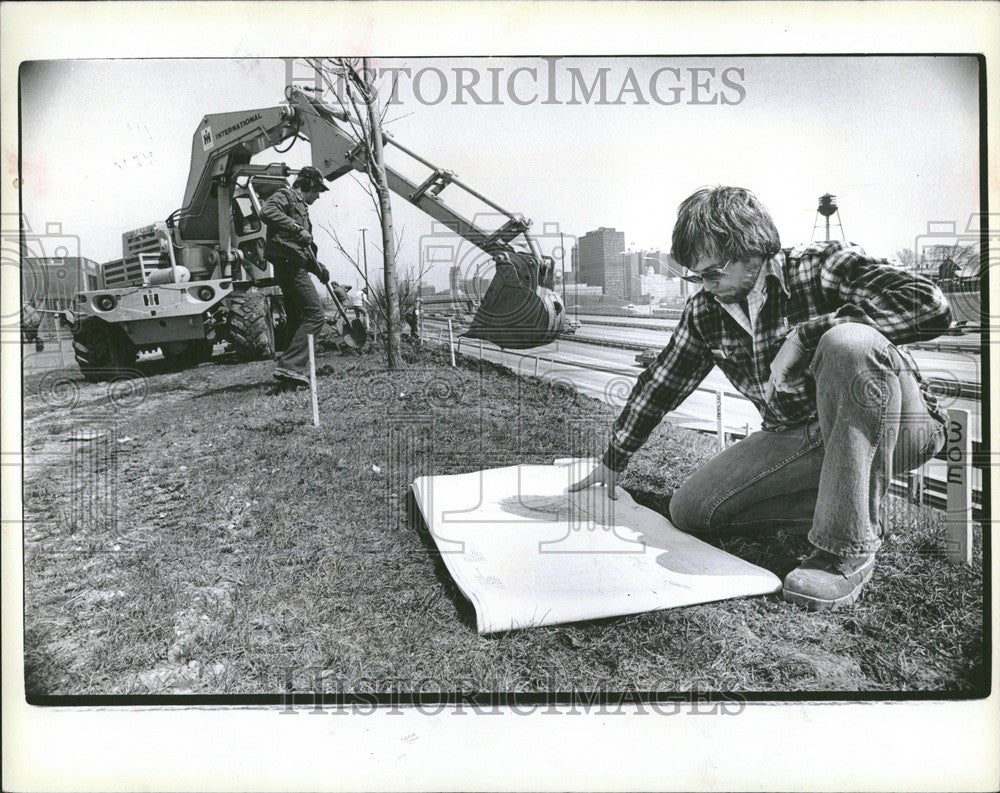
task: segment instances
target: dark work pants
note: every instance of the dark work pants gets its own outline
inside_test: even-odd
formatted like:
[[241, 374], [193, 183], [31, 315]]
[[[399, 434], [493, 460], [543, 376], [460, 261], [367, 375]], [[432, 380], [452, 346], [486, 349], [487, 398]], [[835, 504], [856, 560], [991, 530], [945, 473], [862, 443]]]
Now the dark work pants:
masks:
[[309, 353], [308, 348], [308, 335], [318, 336], [325, 323], [325, 319], [321, 302], [309, 274], [303, 269], [277, 268], [276, 277], [282, 292], [291, 339], [286, 349], [277, 357], [277, 369], [308, 378]]

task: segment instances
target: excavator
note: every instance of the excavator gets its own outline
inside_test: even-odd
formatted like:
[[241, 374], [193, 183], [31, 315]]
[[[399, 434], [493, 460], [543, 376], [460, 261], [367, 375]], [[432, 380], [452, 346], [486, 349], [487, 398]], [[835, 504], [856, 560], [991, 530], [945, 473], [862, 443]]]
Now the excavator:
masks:
[[[330, 182], [350, 173], [368, 171], [365, 146], [354, 133], [345, 113], [300, 89], [288, 87], [284, 103], [274, 107], [204, 116], [193, 137], [190, 169], [182, 206], [165, 220], [123, 234], [123, 257], [99, 266], [98, 288], [78, 293], [71, 317], [76, 359], [87, 380], [111, 379], [134, 364], [140, 352], [159, 349], [166, 360], [182, 367], [208, 360], [216, 343], [225, 343], [245, 360], [271, 357], [287, 343], [283, 307], [272, 264], [263, 255], [267, 232], [260, 215], [261, 206], [273, 192], [285, 186], [295, 171], [283, 163], [251, 164], [251, 158], [270, 148], [284, 154], [298, 139], [310, 143], [312, 165]], [[414, 182], [387, 165], [388, 188], [488, 255], [495, 265], [495, 274], [465, 335], [509, 349], [525, 349], [552, 342], [564, 328], [565, 308], [553, 289], [554, 263], [529, 234], [530, 220], [507, 211], [460, 181], [456, 175], [423, 159], [383, 132], [384, 147], [393, 147], [430, 171], [421, 183]], [[363, 307], [340, 288], [331, 292], [336, 340], [357, 348], [365, 343]], [[504, 221], [493, 231], [484, 230], [445, 204], [440, 195], [447, 187], [458, 188], [487, 206]]]

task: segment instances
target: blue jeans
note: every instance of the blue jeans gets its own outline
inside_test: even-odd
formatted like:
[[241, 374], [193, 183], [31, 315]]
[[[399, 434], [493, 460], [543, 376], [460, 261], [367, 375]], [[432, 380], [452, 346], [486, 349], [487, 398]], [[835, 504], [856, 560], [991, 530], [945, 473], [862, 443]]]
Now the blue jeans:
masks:
[[302, 269], [280, 269], [276, 267], [276, 275], [283, 297], [291, 339], [287, 347], [278, 357], [276, 362], [279, 369], [284, 369], [308, 378], [308, 368], [309, 358], [307, 337], [310, 333], [317, 337], [326, 324], [322, 305], [308, 273]]
[[879, 332], [861, 323], [844, 323], [822, 335], [809, 370], [815, 381], [818, 420], [784, 431], [757, 431], [716, 456], [694, 473], [672, 496], [670, 508], [672, 522], [683, 531], [723, 534], [782, 529], [805, 534], [815, 547], [839, 555], [873, 554], [881, 545], [882, 529], [879, 517], [891, 475], [919, 467], [944, 447], [946, 427], [929, 413], [915, 378], [894, 346]]

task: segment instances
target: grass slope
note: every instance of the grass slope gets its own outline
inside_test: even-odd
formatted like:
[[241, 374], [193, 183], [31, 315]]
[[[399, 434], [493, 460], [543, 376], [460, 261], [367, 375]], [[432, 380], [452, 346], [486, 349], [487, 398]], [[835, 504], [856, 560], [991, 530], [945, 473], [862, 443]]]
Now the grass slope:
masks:
[[[893, 526], [875, 577], [855, 609], [818, 616], [768, 596], [487, 637], [476, 635], [471, 612], [425, 541], [406, 521], [406, 486], [417, 474], [457, 472], [577, 454], [599, 454], [616, 411], [560, 385], [519, 379], [496, 367], [448, 369], [442, 356], [426, 352], [394, 377], [384, 372], [378, 356], [323, 358], [319, 382], [322, 428], [310, 427], [308, 393], [272, 395], [269, 364], [226, 365], [224, 361], [113, 386], [55, 383], [52, 374], [27, 378], [25, 395], [25, 607], [27, 691], [40, 694], [279, 693], [291, 672], [297, 688], [309, 689], [312, 669], [324, 670], [327, 691], [502, 691], [589, 690], [870, 691], [942, 691], [975, 693], [984, 669], [982, 556], [978, 537], [973, 568], [951, 567], [934, 554], [941, 549], [941, 515], [895, 501]], [[624, 482], [637, 499], [654, 506], [715, 450], [713, 438], [663, 425], [635, 459]], [[809, 550], [803, 537], [777, 536], [721, 540], [721, 547], [783, 575]]]

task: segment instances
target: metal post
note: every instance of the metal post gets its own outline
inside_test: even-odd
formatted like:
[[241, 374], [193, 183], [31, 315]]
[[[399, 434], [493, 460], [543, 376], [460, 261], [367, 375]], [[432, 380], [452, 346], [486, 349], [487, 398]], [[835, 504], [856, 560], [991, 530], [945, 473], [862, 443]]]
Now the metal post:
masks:
[[725, 450], [725, 445], [724, 412], [723, 407], [723, 392], [720, 390], [716, 390], [716, 408], [717, 434], [720, 450]]
[[452, 318], [448, 317], [449, 351], [450, 349], [451, 366], [454, 368], [456, 366], [455, 353]]
[[314, 338], [314, 334], [308, 334], [309, 364], [310, 387], [311, 395], [312, 408], [313, 426], [318, 427], [320, 422], [319, 421], [318, 402], [315, 365]]
[[971, 563], [972, 555], [971, 442], [968, 410], [952, 408], [948, 410], [948, 424], [945, 451], [947, 464], [946, 517], [946, 556], [949, 561]]
[[361, 227], [360, 230], [362, 234], [362, 248], [364, 267], [364, 277], [366, 290], [369, 288], [368, 275], [367, 250], [366, 241], [366, 235], [367, 227]]
[[929, 467], [927, 461], [920, 467], [919, 472], [920, 484], [918, 506], [923, 506], [925, 500], [926, 482], [929, 471]]
[[907, 473], [907, 497], [910, 502], [919, 506], [923, 504], [923, 487], [925, 471], [925, 466], [922, 466], [916, 470]]
[[577, 245], [576, 250], [578, 251], [577, 256], [577, 270], [575, 274], [575, 290], [576, 294], [575, 301], [575, 318], [578, 323], [579, 312], [580, 314], [579, 290], [579, 282], [581, 266], [580, 265], [580, 261], [579, 246]]
[[61, 366], [65, 367], [66, 365], [60, 330], [60, 314], [52, 314], [56, 340], [59, 351], [60, 361]]

